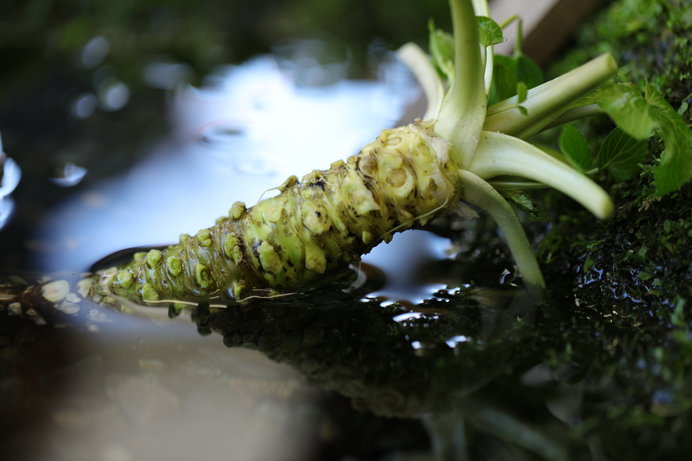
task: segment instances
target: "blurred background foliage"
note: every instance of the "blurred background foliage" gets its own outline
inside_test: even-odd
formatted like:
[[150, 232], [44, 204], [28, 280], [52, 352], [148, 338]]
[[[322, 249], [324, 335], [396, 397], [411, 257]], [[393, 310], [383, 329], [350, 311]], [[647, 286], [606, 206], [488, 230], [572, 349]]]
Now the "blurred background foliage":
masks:
[[[656, 86], [676, 109], [692, 96], [692, 55], [689, 51], [692, 43], [692, 4], [687, 0], [621, 0], [613, 2], [594, 17], [589, 26], [582, 27], [577, 31], [570, 47], [552, 63], [550, 74], [556, 76], [573, 68], [595, 55], [608, 52], [617, 58], [621, 68], [619, 79], [642, 85], [646, 80]], [[691, 114], [680, 112], [689, 120]]]
[[230, 1], [150, 0], [121, 0], [114, 2], [95, 0], [31, 0], [19, 2], [4, 0], [0, 20], [0, 57], [4, 64], [0, 79], [0, 88], [6, 90], [9, 82], [35, 78], [36, 71], [44, 72], [47, 63], [60, 64], [75, 58], [93, 37], [104, 37], [111, 45], [105, 63], [115, 69], [119, 77], [131, 85], [141, 84], [141, 66], [154, 58], [189, 64], [198, 78], [222, 63], [239, 62], [255, 54], [269, 52], [277, 44], [287, 40], [309, 38], [352, 49], [356, 68], [362, 71], [365, 60], [365, 51], [376, 40], [394, 48], [408, 41], [425, 42], [427, 35], [426, 19], [433, 16], [440, 25], [449, 25], [447, 0], [408, 1], [386, 0], [374, 2], [366, 0], [237, 0]]

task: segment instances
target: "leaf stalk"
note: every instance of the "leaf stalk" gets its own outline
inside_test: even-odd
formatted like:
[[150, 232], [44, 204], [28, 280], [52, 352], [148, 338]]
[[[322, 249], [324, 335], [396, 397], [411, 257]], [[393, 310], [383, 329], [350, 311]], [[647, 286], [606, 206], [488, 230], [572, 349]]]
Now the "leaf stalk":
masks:
[[572, 104], [581, 97], [613, 76], [617, 70], [617, 64], [611, 55], [606, 53], [565, 74], [528, 91], [527, 98], [521, 105], [527, 110], [526, 116], [517, 108], [519, 99], [515, 96], [495, 104], [488, 109], [484, 127], [485, 131], [492, 131], [501, 132], [515, 136], [526, 138], [546, 127]]
[[485, 91], [484, 72], [474, 8], [471, 0], [450, 0], [454, 35], [455, 57], [454, 61], [455, 71], [455, 78], [443, 102], [435, 129], [439, 135], [448, 140], [452, 145], [452, 153], [462, 167], [470, 162], [474, 155], [480, 138], [480, 133], [485, 120], [487, 100]]

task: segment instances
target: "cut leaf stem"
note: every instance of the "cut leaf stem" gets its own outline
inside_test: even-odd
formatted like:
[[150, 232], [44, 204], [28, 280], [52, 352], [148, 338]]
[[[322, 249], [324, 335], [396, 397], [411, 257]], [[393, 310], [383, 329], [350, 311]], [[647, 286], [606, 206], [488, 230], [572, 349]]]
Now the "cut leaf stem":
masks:
[[501, 132], [515, 136], [527, 137], [543, 128], [564, 112], [567, 107], [579, 98], [610, 78], [617, 71], [617, 65], [611, 54], [604, 54], [565, 74], [528, 91], [526, 100], [521, 103], [522, 107], [526, 109], [526, 116], [518, 107], [518, 98], [515, 96], [495, 104], [488, 109], [484, 126], [484, 130]]
[[536, 147], [519, 139], [499, 133], [485, 131], [482, 136], [478, 149], [478, 153], [468, 170], [485, 180], [500, 176], [519, 176], [543, 183], [562, 192], [571, 197], [600, 218], [607, 218], [612, 214], [613, 206], [611, 199], [605, 191], [590, 179], [564, 163], [550, 156]]

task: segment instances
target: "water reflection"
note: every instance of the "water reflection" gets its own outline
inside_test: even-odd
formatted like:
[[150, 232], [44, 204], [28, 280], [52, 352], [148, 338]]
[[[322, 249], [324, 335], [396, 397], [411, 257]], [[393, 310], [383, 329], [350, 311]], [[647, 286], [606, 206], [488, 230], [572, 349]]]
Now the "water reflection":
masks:
[[21, 170], [14, 160], [6, 155], [3, 151], [2, 140], [0, 136], [0, 230], [4, 227], [11, 217], [14, 211], [14, 202], [10, 196], [17, 186], [21, 178]]
[[54, 168], [49, 177], [49, 181], [53, 184], [60, 187], [73, 187], [80, 183], [87, 173], [86, 169], [71, 162], [68, 162]]
[[100, 83], [98, 90], [100, 106], [104, 111], [114, 111], [122, 109], [128, 102], [130, 95], [130, 91], [127, 85], [114, 79], [109, 79]]
[[110, 44], [109, 40], [102, 36], [97, 36], [89, 40], [83, 48], [81, 55], [81, 62], [84, 67], [89, 68], [95, 68], [102, 63], [107, 56], [110, 50]]
[[3, 152], [2, 140], [0, 137], [0, 198], [9, 196], [16, 188], [21, 178], [21, 170], [15, 161]]
[[453, 303], [429, 302], [414, 312], [403, 311], [401, 306], [378, 307], [376, 302], [355, 303], [327, 290], [316, 293], [320, 305], [307, 300], [293, 299], [253, 304], [250, 309], [196, 309], [192, 317], [202, 334], [214, 332], [222, 335], [227, 347], [257, 349], [274, 360], [291, 365], [322, 386], [350, 398], [356, 408], [389, 417], [423, 418], [430, 431], [435, 459], [474, 459], [464, 436], [495, 438], [496, 442], [490, 445], [499, 457], [506, 456], [518, 447], [547, 459], [564, 459], [575, 447], [567, 426], [546, 411], [514, 412], [497, 403], [498, 395], [535, 404], [535, 396], [520, 386], [505, 387], [504, 378], [509, 369], [519, 373], [540, 363], [541, 357], [527, 340], [532, 333], [535, 304], [526, 294], [520, 291], [493, 298], [497, 302], [491, 305], [481, 304], [466, 292], [453, 296]]
[[201, 338], [189, 326], [171, 323], [149, 324], [140, 320], [124, 330], [105, 328], [97, 334], [45, 328], [37, 331], [17, 330], [18, 340], [23, 342], [23, 352], [34, 357], [29, 363], [6, 353], [0, 361], [4, 397], [0, 402], [0, 439], [3, 443], [3, 459], [42, 460], [95, 460], [114, 461], [152, 459], [228, 459], [230, 452], [234, 460], [282, 459], [293, 460], [311, 459], [314, 447], [319, 445], [320, 428], [324, 415], [320, 412], [318, 391], [293, 369], [273, 362], [257, 352], [240, 349], [228, 351], [217, 338]]
[[437, 292], [458, 286], [461, 282], [449, 280], [448, 267], [440, 262], [453, 258], [452, 245], [449, 239], [437, 236], [429, 232], [418, 230], [414, 230], [395, 235], [390, 244], [380, 245], [363, 258], [364, 262], [378, 267], [384, 274], [385, 279], [379, 288], [369, 293], [368, 296], [381, 299], [381, 305], [385, 306], [395, 302], [404, 300], [411, 306], [417, 305], [428, 299], [434, 299]]

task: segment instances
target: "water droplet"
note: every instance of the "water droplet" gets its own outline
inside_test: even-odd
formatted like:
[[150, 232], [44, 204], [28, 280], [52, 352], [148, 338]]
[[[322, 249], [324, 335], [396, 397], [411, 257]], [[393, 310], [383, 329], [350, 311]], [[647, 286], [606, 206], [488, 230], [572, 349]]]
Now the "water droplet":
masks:
[[504, 285], [507, 281], [509, 275], [510, 276], [512, 274], [509, 270], [505, 268], [500, 275], [499, 283], [500, 285]]
[[393, 321], [400, 323], [405, 322], [409, 320], [419, 319], [424, 315], [420, 312], [408, 312], [406, 313], [397, 315], [393, 317]]
[[94, 68], [102, 62], [108, 54], [110, 50], [110, 44], [108, 40], [100, 35], [91, 39], [83, 48], [81, 58], [83, 65], [88, 68]]
[[70, 109], [70, 113], [73, 118], [80, 119], [85, 119], [91, 116], [95, 111], [98, 105], [98, 100], [95, 95], [90, 93], [86, 93], [76, 98], [72, 103]]
[[121, 82], [117, 81], [110, 82], [102, 87], [99, 92], [99, 97], [102, 108], [108, 111], [117, 111], [126, 105], [129, 99], [130, 92], [128, 86]]
[[469, 340], [469, 338], [463, 335], [458, 335], [452, 337], [445, 341], [446, 344], [451, 348], [455, 348], [458, 344], [466, 342], [470, 341]]
[[80, 183], [87, 173], [86, 169], [71, 162], [68, 162], [54, 169], [50, 177], [48, 178], [51, 183], [57, 186], [66, 188], [75, 186]]
[[237, 139], [237, 138], [245, 135], [245, 127], [243, 127], [238, 124], [232, 124], [212, 124], [202, 129], [199, 136], [202, 142], [210, 144], [223, 144], [231, 142]]

